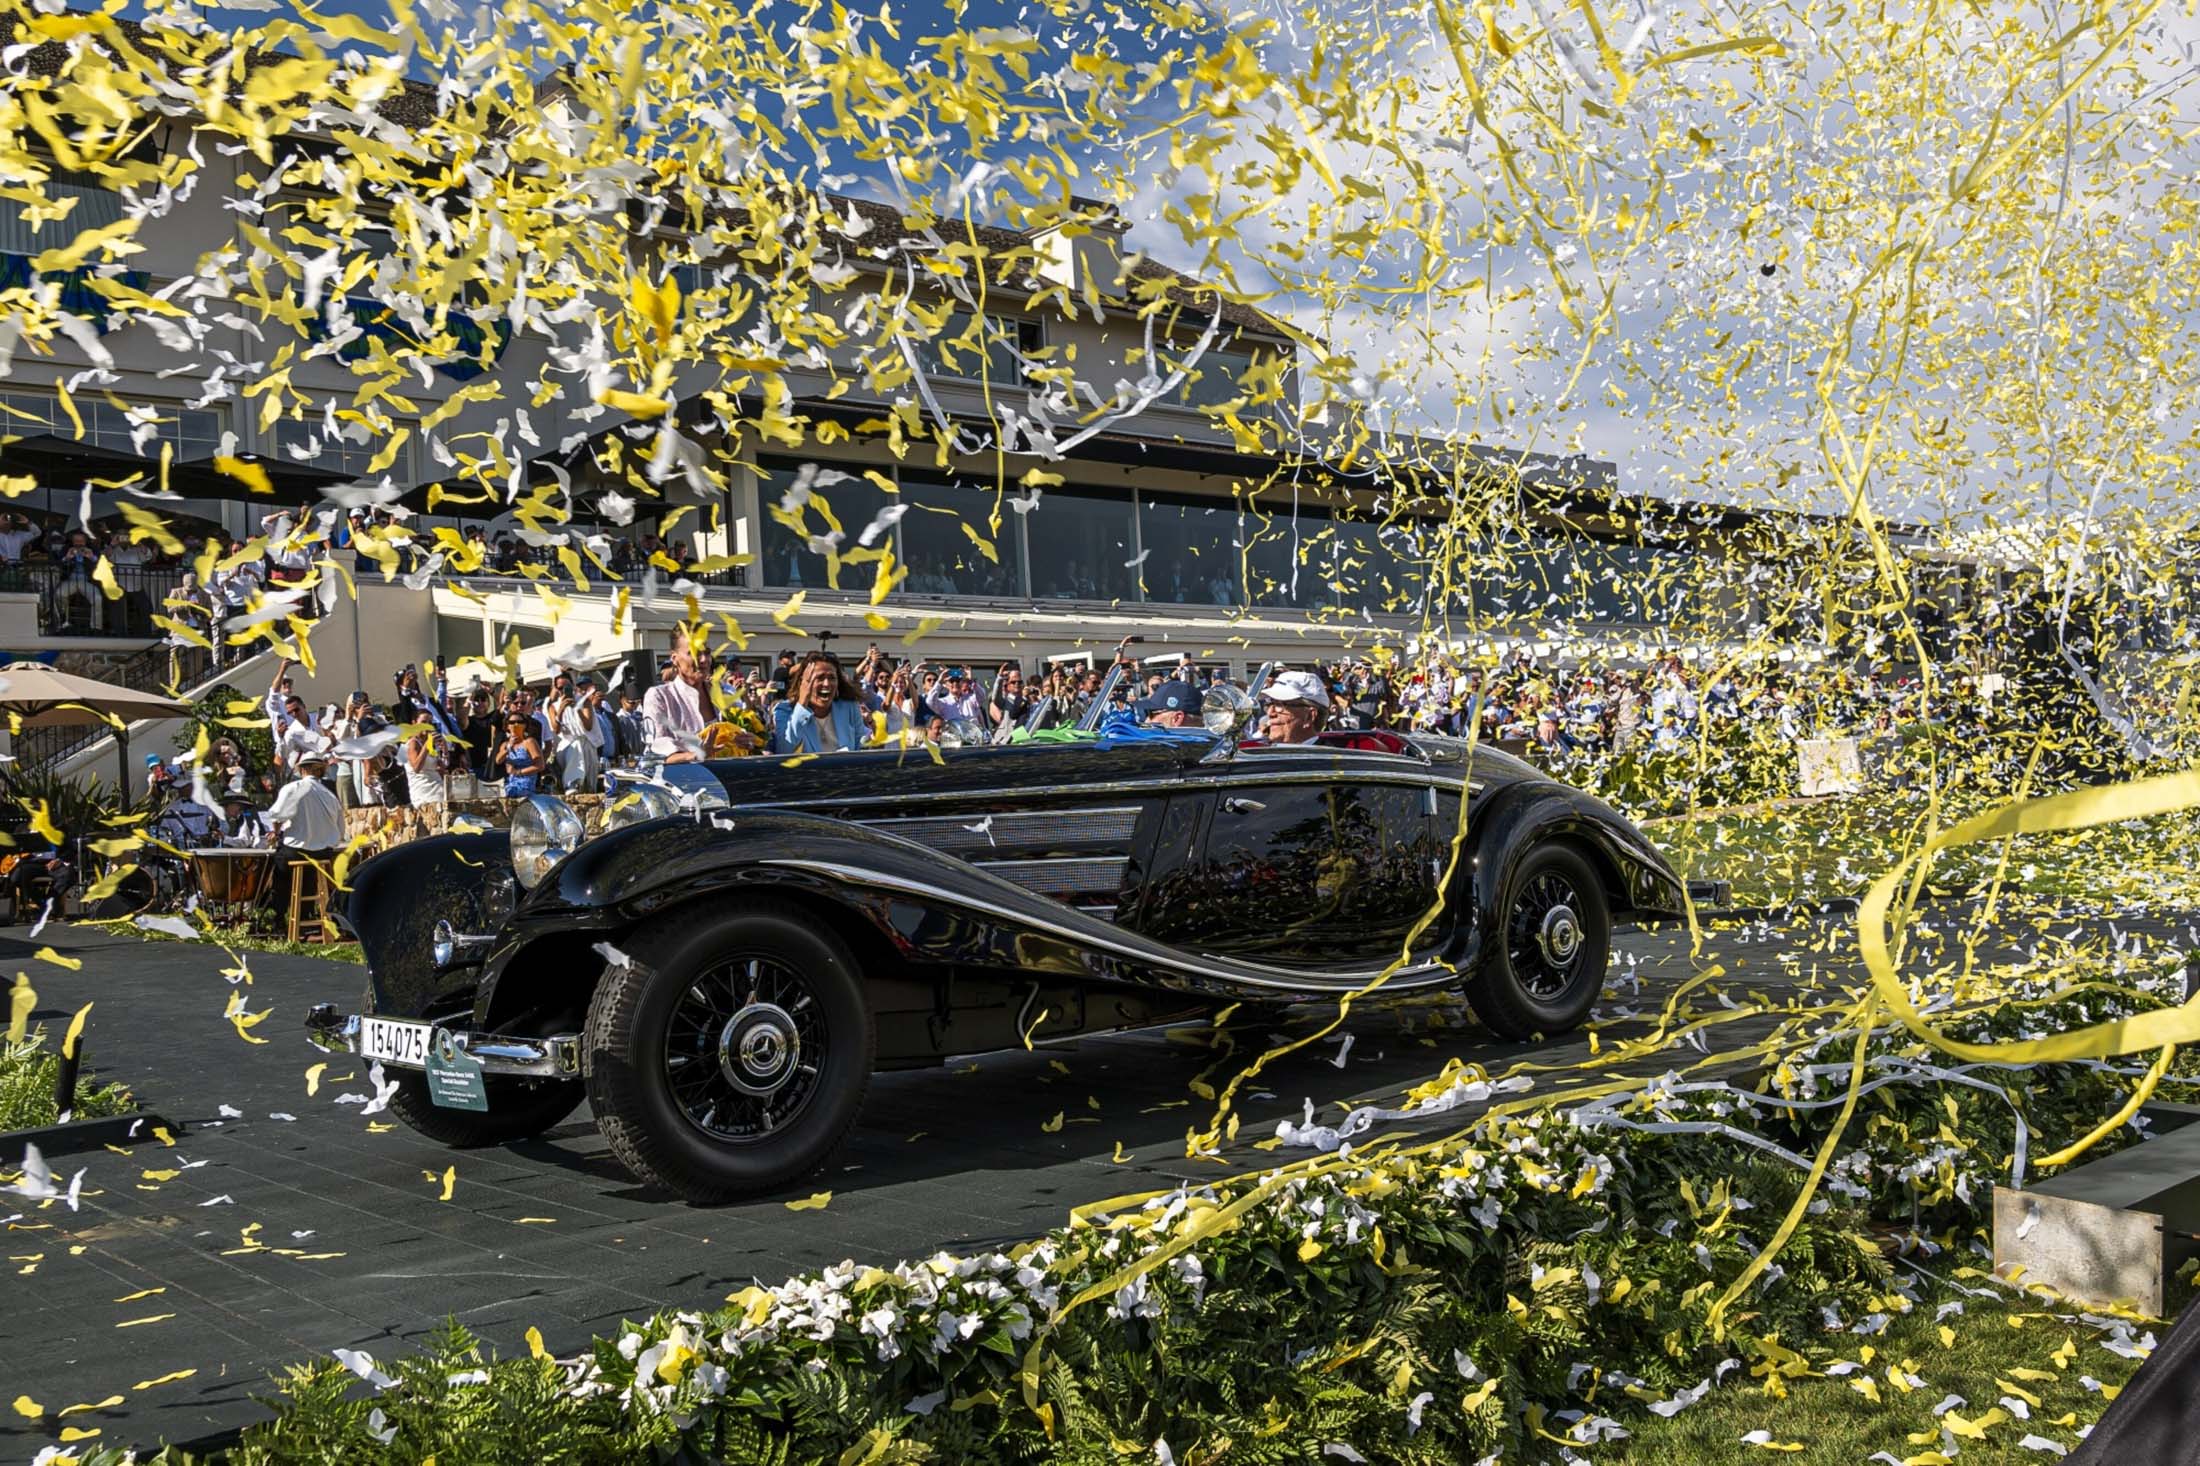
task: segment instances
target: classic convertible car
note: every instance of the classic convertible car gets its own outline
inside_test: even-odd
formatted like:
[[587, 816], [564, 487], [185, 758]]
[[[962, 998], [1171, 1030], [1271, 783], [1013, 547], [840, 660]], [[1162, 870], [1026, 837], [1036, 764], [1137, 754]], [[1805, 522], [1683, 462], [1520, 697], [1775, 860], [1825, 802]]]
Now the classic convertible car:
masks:
[[1638, 829], [1601, 802], [1501, 753], [1443, 738], [1355, 732], [1290, 746], [1241, 741], [1244, 694], [1209, 708], [1211, 733], [1044, 744], [849, 753], [795, 763], [758, 758], [678, 767], [607, 797], [599, 834], [556, 797], [520, 804], [510, 830], [419, 839], [357, 869], [342, 917], [363, 943], [370, 977], [362, 1014], [315, 1008], [307, 1031], [321, 1047], [377, 1060], [397, 1085], [391, 1107], [418, 1132], [456, 1146], [502, 1143], [547, 1130], [587, 1099], [613, 1151], [638, 1178], [700, 1202], [780, 1188], [823, 1165], [855, 1120], [872, 1070], [935, 1064], [946, 1056], [1179, 1020], [1229, 1003], [1286, 1004], [1366, 989], [1396, 995], [1459, 987], [1491, 1030], [1513, 1039], [1577, 1026], [1600, 991], [1614, 920], [1667, 920], [1685, 913], [1684, 884]]

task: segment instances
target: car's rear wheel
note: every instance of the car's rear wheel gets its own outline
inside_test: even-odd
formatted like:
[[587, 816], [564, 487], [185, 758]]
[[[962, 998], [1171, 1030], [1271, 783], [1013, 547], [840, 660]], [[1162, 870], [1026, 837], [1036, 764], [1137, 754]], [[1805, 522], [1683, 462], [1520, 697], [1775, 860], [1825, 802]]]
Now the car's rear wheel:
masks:
[[1502, 1038], [1518, 1039], [1564, 1032], [1583, 1022], [1600, 991], [1609, 958], [1611, 927], [1609, 906], [1603, 887], [1584, 857], [1569, 845], [1547, 844], [1531, 848], [1509, 871], [1480, 977], [1468, 989], [1469, 1001], [1482, 1021]]
[[567, 1118], [585, 1098], [585, 1086], [577, 1080], [528, 1079], [494, 1074], [483, 1077], [488, 1105], [486, 1112], [440, 1107], [432, 1102], [424, 1073], [411, 1070], [389, 1071], [397, 1086], [390, 1100], [390, 1110], [415, 1131], [446, 1146], [474, 1148], [508, 1143], [537, 1136]]
[[591, 1003], [586, 1038], [589, 1099], [611, 1149], [637, 1178], [695, 1201], [718, 1201], [782, 1188], [816, 1171], [836, 1149], [857, 1117], [872, 1067], [876, 1036], [857, 964], [841, 942], [812, 923], [768, 911], [699, 912], [674, 920], [626, 948], [627, 964], [605, 973]]

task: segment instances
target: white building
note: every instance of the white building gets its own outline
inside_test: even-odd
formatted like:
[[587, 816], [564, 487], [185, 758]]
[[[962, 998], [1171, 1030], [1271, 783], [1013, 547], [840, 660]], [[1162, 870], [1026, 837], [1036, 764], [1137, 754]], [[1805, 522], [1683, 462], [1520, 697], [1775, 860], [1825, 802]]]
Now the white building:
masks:
[[[876, 202], [802, 195], [784, 206], [836, 254], [808, 309], [820, 319], [936, 318], [940, 328], [907, 348], [919, 373], [880, 373], [877, 331], [793, 359], [772, 442], [755, 430], [759, 386], [713, 410], [699, 392], [727, 375], [715, 364], [682, 373], [676, 423], [705, 459], [640, 506], [633, 533], [673, 510], [695, 555], [748, 557], [700, 586], [706, 617], [741, 628], [765, 655], [830, 630], [853, 645], [911, 637], [912, 655], [985, 664], [1112, 648], [1121, 637], [1237, 669], [1407, 641], [1426, 625], [1452, 641], [1491, 614], [1619, 650], [1751, 621], [1763, 608], [1733, 580], [1715, 614], [1690, 603], [1705, 543], [1760, 524], [1744, 516], [1620, 499], [1613, 465], [1394, 440], [1340, 462], [1327, 428], [1300, 422], [1305, 344], [1285, 327], [1141, 256], [1123, 224], [1090, 205], [1028, 231], [913, 223]], [[413, 526], [481, 525], [507, 506], [463, 481], [452, 465], [486, 434], [536, 444], [516, 479], [546, 491], [567, 482], [577, 531], [603, 531], [604, 492], [635, 493], [602, 459], [646, 454], [657, 429], [591, 406], [581, 386], [539, 403], [529, 391], [585, 340], [589, 321], [569, 321], [556, 337], [453, 316], [453, 351], [360, 414], [349, 410], [362, 382], [348, 360], [408, 326], [372, 296], [351, 296], [349, 346], [335, 352], [330, 315], [300, 311], [279, 272], [256, 284], [246, 266], [256, 243], [307, 258], [319, 252], [311, 188], [265, 188], [266, 165], [183, 118], [145, 138], [140, 157], [201, 156], [195, 187], [141, 234], [136, 256], [56, 281], [90, 329], [42, 354], [18, 345], [0, 390], [14, 444], [0, 445], [0, 468], [38, 473], [41, 489], [11, 504], [49, 521], [77, 519], [89, 480], [166, 474], [186, 500], [146, 505], [185, 530], [194, 519], [247, 539], [268, 512], [318, 500], [317, 483], [387, 477], [422, 514]], [[618, 619], [601, 576], [553, 625], [530, 580], [436, 577], [423, 595], [358, 564], [361, 601], [316, 633], [312, 700], [383, 687], [388, 668], [433, 652], [451, 657], [588, 640], [596, 651], [668, 645], [685, 606], [671, 593]], [[58, 573], [34, 564], [0, 578], [0, 652], [72, 659], [141, 682], [170, 669], [150, 620], [182, 571], [125, 570], [123, 604], [57, 604]], [[629, 218], [632, 267], [681, 279], [687, 310], [728, 312], [743, 266], [721, 243], [756, 227], [737, 216], [674, 226]], [[1516, 484], [1538, 528], [1503, 570], [1433, 583], [1427, 569], [1458, 495]], [[77, 200], [69, 220], [37, 228], [0, 201], [0, 274], [15, 284], [37, 280], [34, 258], [84, 228], [123, 217], [125, 196], [96, 177], [55, 169], [48, 193]], [[949, 241], [981, 247], [991, 270], [982, 319], [937, 289], [910, 290], [919, 263]], [[868, 527], [908, 572], [882, 608], [872, 606], [873, 564], [834, 566], [812, 537], [828, 531], [817, 501], [795, 506], [798, 483], [829, 503], [847, 552]], [[94, 274], [189, 308], [197, 342], [169, 322], [119, 324]], [[434, 92], [408, 86], [381, 105], [381, 123], [402, 130], [432, 116]], [[217, 454], [257, 461], [287, 492], [266, 498], [208, 467]], [[256, 384], [278, 363], [308, 407], [269, 418]], [[117, 513], [117, 493], [101, 489], [88, 500], [95, 521]], [[329, 152], [334, 137], [303, 135], [282, 146]], [[32, 71], [61, 61], [51, 44], [23, 58]], [[796, 507], [801, 533], [774, 514]]]

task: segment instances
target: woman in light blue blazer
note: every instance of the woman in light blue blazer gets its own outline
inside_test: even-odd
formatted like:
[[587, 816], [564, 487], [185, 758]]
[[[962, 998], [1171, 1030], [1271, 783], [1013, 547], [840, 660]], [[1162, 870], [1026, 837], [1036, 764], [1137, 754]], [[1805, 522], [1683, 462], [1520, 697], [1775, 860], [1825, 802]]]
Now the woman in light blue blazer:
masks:
[[774, 734], [771, 752], [782, 755], [847, 751], [863, 748], [869, 739], [869, 723], [860, 692], [843, 674], [836, 660], [823, 653], [812, 653], [797, 664], [790, 674], [787, 698], [773, 709]]

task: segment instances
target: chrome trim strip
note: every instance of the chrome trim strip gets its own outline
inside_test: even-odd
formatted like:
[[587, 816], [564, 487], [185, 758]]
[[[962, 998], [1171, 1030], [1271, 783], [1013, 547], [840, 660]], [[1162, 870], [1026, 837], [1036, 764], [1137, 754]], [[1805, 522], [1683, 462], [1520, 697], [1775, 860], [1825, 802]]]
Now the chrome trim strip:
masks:
[[[1161, 794], [1196, 791], [1236, 784], [1322, 783], [1354, 782], [1429, 786], [1481, 794], [1485, 786], [1481, 780], [1465, 781], [1441, 771], [1426, 769], [1302, 769], [1267, 772], [1249, 771], [1240, 763], [1227, 773], [1203, 772], [1194, 767], [1182, 774], [1137, 781], [1109, 781], [1085, 784], [1066, 783], [1060, 787], [1082, 794]], [[913, 802], [969, 802], [1022, 796], [1029, 791], [968, 789], [835, 798], [823, 797], [794, 801], [746, 801], [734, 806], [735, 811], [794, 810], [813, 813], [836, 807], [854, 808], [881, 805], [904, 807]], [[884, 821], [864, 821], [874, 827]]]
[[[1169, 950], [1147, 951], [1104, 935], [1085, 932], [1047, 920], [1043, 916], [994, 905], [966, 895], [860, 867], [798, 858], [777, 858], [760, 864], [805, 870], [848, 882], [933, 899], [1006, 919], [1140, 963], [1172, 967], [1207, 979], [1285, 992], [1341, 992], [1359, 989], [1381, 972], [1381, 968], [1341, 972], [1328, 971], [1286, 975], [1287, 969], [1259, 968], [1232, 958], [1194, 953], [1179, 956]], [[1449, 984], [1457, 975], [1443, 962], [1427, 962], [1399, 969], [1384, 986], [1385, 991], [1406, 991]]]
[[949, 815], [884, 818], [861, 821], [866, 825], [950, 853], [1008, 851], [1035, 844], [1074, 848], [1093, 844], [1117, 853], [1129, 846], [1144, 805], [1126, 804], [1095, 807], [1042, 808], [1028, 811], [997, 811], [980, 819]]

